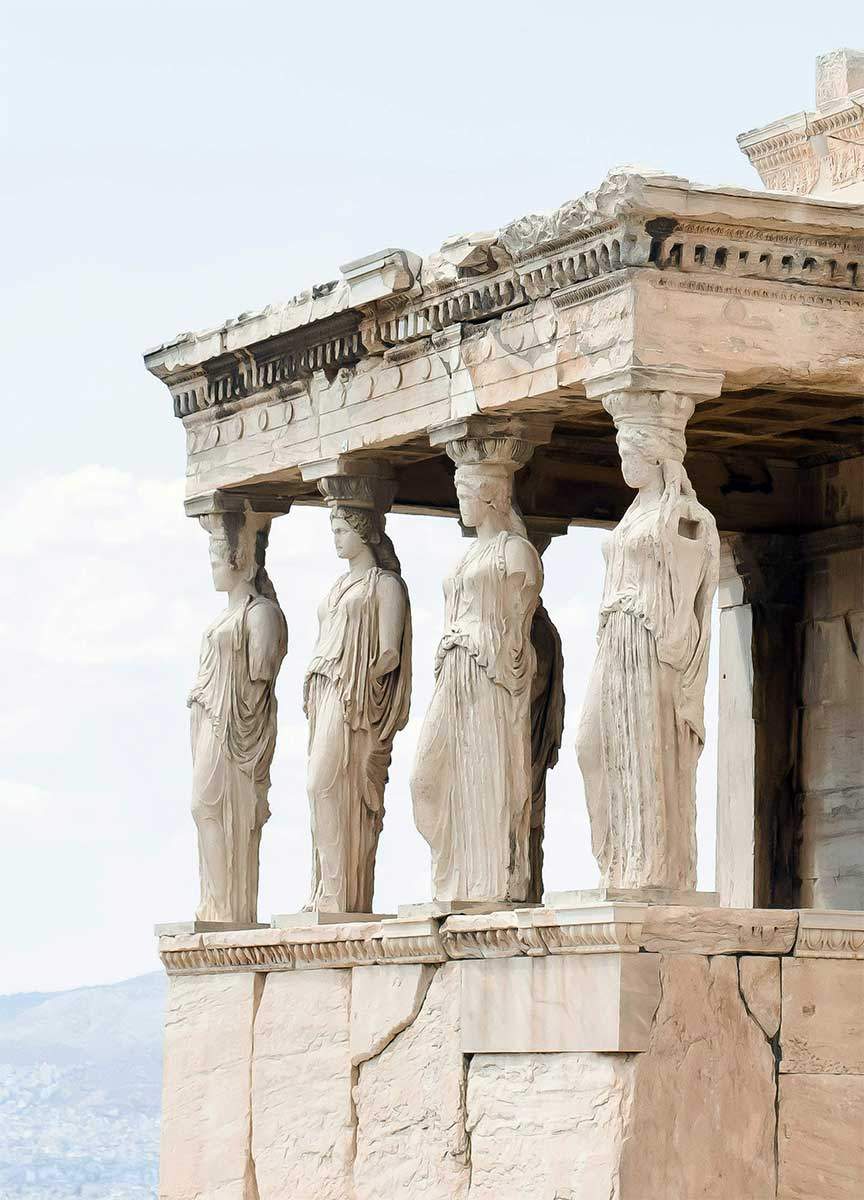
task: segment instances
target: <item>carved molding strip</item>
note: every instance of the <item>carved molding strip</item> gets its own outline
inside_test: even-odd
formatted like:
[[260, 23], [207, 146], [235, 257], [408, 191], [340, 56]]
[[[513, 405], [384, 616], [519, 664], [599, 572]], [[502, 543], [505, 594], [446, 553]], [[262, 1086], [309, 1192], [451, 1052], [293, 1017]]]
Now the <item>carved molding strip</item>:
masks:
[[634, 279], [631, 271], [620, 271], [606, 277], [588, 281], [552, 295], [552, 302], [556, 310], [563, 310], [575, 307], [583, 303], [622, 291]]
[[811, 929], [801, 930], [795, 953], [796, 957], [819, 957], [864, 959], [864, 930]]
[[508, 927], [477, 929], [444, 929], [440, 937], [448, 958], [458, 960], [546, 955], [547, 949], [537, 928]]
[[290, 947], [281, 942], [265, 945], [228, 947], [202, 947], [194, 949], [170, 950], [160, 950], [160, 957], [168, 975], [181, 974], [215, 973], [222, 971], [251, 970], [270, 970], [290, 969], [294, 965]]
[[642, 922], [605, 922], [601, 923], [544, 926], [540, 930], [542, 939], [550, 954], [555, 955], [581, 953], [639, 952], [642, 930]]
[[801, 910], [798, 936], [794, 951], [795, 957], [819, 957], [864, 960], [864, 912]]
[[315, 370], [336, 369], [357, 362], [365, 353], [359, 329], [350, 331], [310, 345], [293, 347], [277, 353], [266, 353], [266, 342], [262, 346], [260, 355], [247, 351], [240, 353], [233, 362], [217, 366], [171, 385], [175, 416], [182, 417], [286, 384], [310, 375]]
[[742, 298], [779, 300], [784, 303], [826, 308], [857, 309], [864, 306], [864, 293], [839, 293], [824, 289], [791, 286], [785, 287], [778, 283], [760, 284], [744, 280], [726, 281], [661, 274], [652, 277], [651, 281], [655, 286], [671, 290], [695, 292]]

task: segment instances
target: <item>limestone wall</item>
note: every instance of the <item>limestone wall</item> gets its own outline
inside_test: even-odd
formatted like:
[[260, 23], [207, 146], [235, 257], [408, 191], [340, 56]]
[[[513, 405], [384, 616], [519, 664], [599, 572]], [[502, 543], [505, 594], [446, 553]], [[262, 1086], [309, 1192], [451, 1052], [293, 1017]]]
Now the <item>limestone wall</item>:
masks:
[[[464, 917], [449, 936], [445, 927], [400, 949], [435, 962], [379, 962], [327, 968], [350, 945], [345, 926], [317, 959], [308, 939], [302, 955], [272, 952], [281, 931], [210, 935], [161, 941], [170, 970], [160, 1200], [608, 1200], [860, 1200], [864, 1187], [864, 921], [831, 915], [780, 913], [661, 909], [622, 934], [617, 921], [584, 927], [582, 935], [514, 939], [512, 914], [479, 919], [471, 937]], [[525, 1050], [536, 1027], [546, 1044], [590, 1046], [594, 1037], [608, 1038], [605, 1011], [617, 1004], [623, 1043], [639, 1050]], [[499, 1051], [475, 1053], [477, 987], [488, 997], [489, 1017], [481, 1036]], [[609, 959], [645, 962], [636, 973], [609, 971]], [[492, 966], [498, 986], [491, 995], [480, 977]], [[520, 999], [527, 971], [534, 1007]], [[472, 1032], [462, 1019], [473, 1005]]]
[[801, 702], [799, 780], [802, 796], [801, 903], [808, 906], [864, 909], [864, 548], [861, 531], [864, 518], [864, 459], [858, 458], [813, 470], [804, 496], [806, 515], [812, 520], [829, 521], [836, 528], [822, 551], [807, 565], [804, 581], [804, 619], [801, 629]]

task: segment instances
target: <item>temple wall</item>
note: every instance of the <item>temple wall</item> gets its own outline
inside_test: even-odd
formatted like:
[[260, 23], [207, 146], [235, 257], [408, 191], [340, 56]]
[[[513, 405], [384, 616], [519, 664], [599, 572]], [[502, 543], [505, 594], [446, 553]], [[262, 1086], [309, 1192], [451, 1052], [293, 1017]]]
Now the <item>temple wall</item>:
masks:
[[800, 534], [732, 536], [726, 540], [718, 597], [720, 609], [720, 681], [717, 858], [717, 885], [722, 904], [864, 909], [864, 457], [801, 471], [797, 509]]
[[864, 459], [858, 458], [816, 470], [806, 493], [806, 517], [828, 521], [837, 531], [850, 530], [858, 536], [831, 542], [806, 564], [803, 589], [804, 619], [800, 628], [801, 664], [800, 691], [800, 751], [798, 772], [802, 821], [799, 872], [801, 879], [800, 904], [818, 907], [864, 909], [864, 530]]
[[[302, 953], [275, 930], [162, 939], [173, 974], [168, 1005], [160, 1200], [672, 1200], [816, 1200], [857, 1200], [864, 1191], [864, 922], [850, 930], [828, 916], [789, 912], [657, 909], [631, 937], [609, 926], [556, 926], [555, 936], [526, 937], [520, 954], [512, 920], [491, 918], [405, 941], [401, 951], [446, 961], [325, 966], [360, 954], [347, 926], [325, 952], [307, 940]], [[483, 1021], [476, 1006], [492, 967], [497, 989]], [[248, 969], [242, 960], [255, 957], [294, 963], [282, 969]], [[499, 1051], [471, 1052], [479, 1037]], [[618, 1013], [611, 1035], [604, 1013]]]

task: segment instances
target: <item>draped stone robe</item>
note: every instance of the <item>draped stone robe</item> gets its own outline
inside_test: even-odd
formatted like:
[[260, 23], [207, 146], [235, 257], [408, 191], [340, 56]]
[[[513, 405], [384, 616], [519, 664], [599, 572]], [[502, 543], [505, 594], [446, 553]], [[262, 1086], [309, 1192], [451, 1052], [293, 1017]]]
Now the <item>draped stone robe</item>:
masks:
[[193, 765], [193, 816], [198, 827], [201, 899], [197, 914], [198, 920], [243, 923], [256, 922], [260, 832], [269, 815], [270, 767], [275, 746], [277, 707], [274, 684], [287, 647], [287, 629], [279, 603], [259, 595], [247, 597], [239, 607], [223, 611], [203, 634], [197, 679], [189, 695]]
[[[319, 635], [304, 683], [304, 708], [309, 721], [309, 758], [307, 784], [311, 813], [313, 848], [312, 888], [309, 908], [321, 911], [364, 913], [372, 911], [375, 859], [384, 813], [384, 796], [394, 736], [408, 721], [411, 686], [411, 621], [407, 591], [400, 575], [374, 567], [358, 579], [339, 578], [319, 608]], [[370, 672], [379, 654], [379, 602], [383, 581], [389, 581], [404, 591], [405, 613], [398, 666], [376, 681]]]
[[529, 887], [529, 845], [532, 787], [530, 703], [535, 664], [531, 627], [543, 576], [539, 557], [529, 541], [520, 537], [537, 563], [534, 582], [506, 574], [506, 542], [520, 535], [504, 532], [487, 541], [474, 543], [445, 584], [445, 631], [436, 653], [436, 686], [420, 737], [411, 785], [417, 827], [432, 849], [434, 896], [443, 900], [525, 900]]
[[711, 605], [717, 582], [719, 543], [713, 516], [693, 498], [683, 498], [664, 516], [662, 505], [643, 506], [636, 498], [604, 546], [606, 573], [595, 664], [588, 686], [578, 739], [579, 762], [584, 775], [594, 851], [606, 885], [625, 887], [654, 886], [688, 890], [696, 887], [695, 771], [704, 740], [703, 704], [708, 665]]

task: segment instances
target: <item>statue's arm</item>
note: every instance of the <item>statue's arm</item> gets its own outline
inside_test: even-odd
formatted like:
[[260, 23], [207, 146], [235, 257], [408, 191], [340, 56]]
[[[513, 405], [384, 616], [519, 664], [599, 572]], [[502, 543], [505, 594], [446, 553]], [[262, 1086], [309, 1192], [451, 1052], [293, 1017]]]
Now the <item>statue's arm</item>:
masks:
[[662, 645], [657, 647], [662, 660], [680, 669], [684, 668], [692, 655], [701, 630], [693, 627], [697, 624], [696, 599], [703, 581], [712, 537], [717, 536], [709, 516], [685, 503], [678, 506], [676, 519], [672, 521], [666, 535], [671, 541], [670, 567], [671, 573], [672, 613]]
[[522, 592], [535, 597], [539, 594], [542, 584], [542, 568], [535, 550], [527, 540], [521, 537], [508, 537], [504, 550], [505, 564], [507, 576], [515, 582]]
[[249, 610], [247, 621], [248, 657], [250, 678], [254, 681], [270, 681], [275, 678], [285, 654], [286, 644], [284, 620], [280, 611], [274, 605], [258, 603]]
[[406, 596], [404, 588], [399, 581], [391, 576], [383, 575], [379, 581], [377, 589], [378, 619], [378, 653], [371, 669], [372, 677], [378, 680], [399, 666], [406, 610]]

